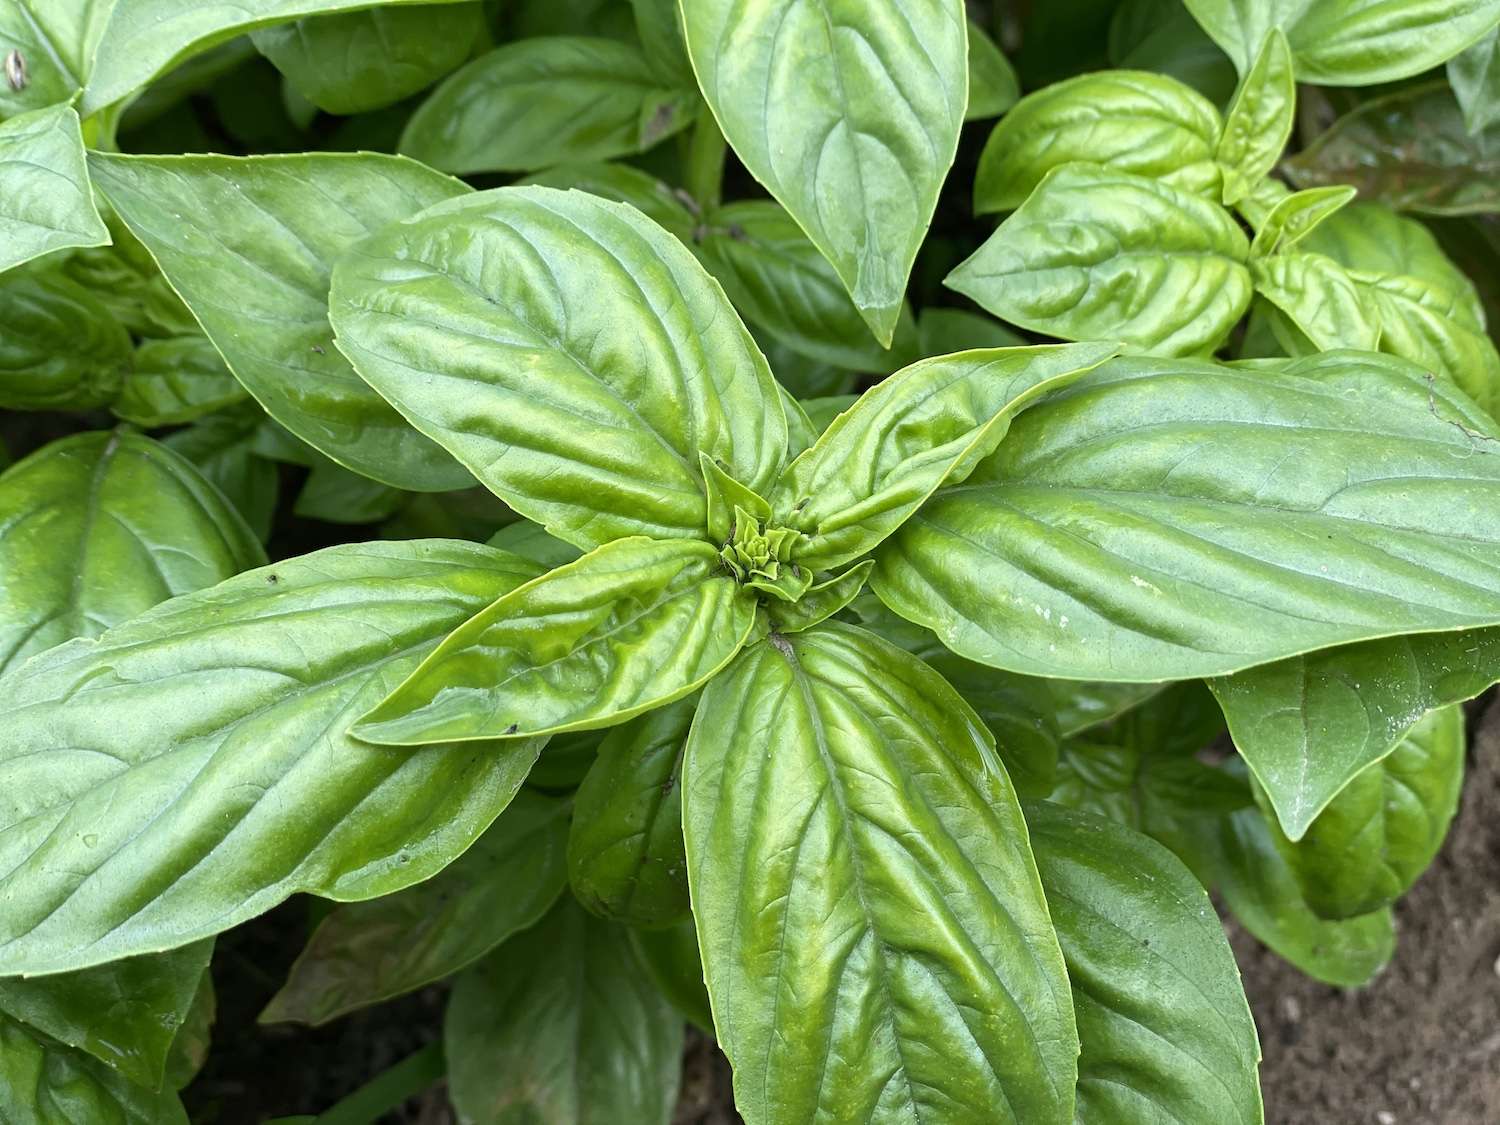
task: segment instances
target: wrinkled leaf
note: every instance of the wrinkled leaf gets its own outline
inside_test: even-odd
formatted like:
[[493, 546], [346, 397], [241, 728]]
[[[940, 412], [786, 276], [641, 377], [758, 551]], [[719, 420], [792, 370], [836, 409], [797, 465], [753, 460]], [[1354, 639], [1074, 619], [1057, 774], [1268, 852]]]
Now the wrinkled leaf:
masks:
[[1337, 261], [1320, 254], [1292, 252], [1264, 258], [1251, 258], [1250, 271], [1256, 292], [1277, 307], [1317, 350], [1348, 348], [1375, 350], [1379, 340], [1380, 326], [1375, 314], [1368, 308], [1359, 285]]
[[245, 400], [248, 396], [243, 386], [236, 380], [211, 342], [200, 335], [145, 341], [136, 349], [132, 368], [127, 374], [121, 391], [110, 408], [121, 419], [146, 428], [184, 424]]
[[[1272, 203], [1263, 217], [1254, 222], [1256, 233], [1251, 245], [1251, 260], [1290, 250], [1315, 229], [1323, 221], [1353, 200], [1357, 193], [1355, 188], [1347, 186], [1333, 186], [1286, 193]], [[1277, 181], [1263, 181], [1278, 184], [1278, 192], [1285, 191]]]
[[1291, 135], [1295, 117], [1296, 87], [1291, 53], [1285, 36], [1279, 28], [1273, 28], [1268, 34], [1253, 65], [1243, 80], [1227, 113], [1216, 156], [1224, 175], [1222, 198], [1226, 204], [1234, 204], [1252, 191], [1256, 184], [1274, 168]]
[[0, 273], [0, 408], [31, 410], [86, 410], [105, 405], [113, 398], [131, 361], [131, 338], [95, 295], [56, 271], [39, 266]]

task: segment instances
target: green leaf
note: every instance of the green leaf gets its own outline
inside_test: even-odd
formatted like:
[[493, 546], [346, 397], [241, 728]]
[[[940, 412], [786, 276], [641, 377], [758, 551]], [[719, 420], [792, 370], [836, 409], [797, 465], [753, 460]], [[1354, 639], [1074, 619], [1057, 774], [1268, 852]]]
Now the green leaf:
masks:
[[1375, 314], [1367, 305], [1360, 286], [1339, 263], [1321, 254], [1291, 252], [1260, 258], [1251, 257], [1250, 272], [1256, 292], [1276, 306], [1319, 351], [1346, 348], [1375, 350], [1380, 336], [1380, 326]]
[[796, 603], [770, 602], [766, 607], [770, 624], [775, 631], [785, 634], [805, 630], [831, 617], [847, 606], [860, 594], [874, 565], [873, 560], [864, 560], [841, 574], [808, 588]]
[[704, 980], [696, 928], [692, 919], [688, 919], [673, 926], [659, 930], [631, 929], [630, 936], [636, 952], [659, 990], [679, 1013], [709, 1035], [713, 1035], [713, 1023], [709, 998]]
[[1154, 179], [1102, 167], [1072, 164], [1053, 169], [1028, 198], [969, 259], [948, 275], [945, 283], [1002, 319], [1032, 330], [1072, 339], [1118, 339], [1159, 354], [1184, 354], [1212, 350], [1246, 311], [1251, 295], [1247, 239], [1228, 213], [1213, 202]]
[[1247, 73], [1270, 28], [1279, 26], [1286, 34], [1294, 55], [1297, 80], [1325, 86], [1368, 85], [1409, 77], [1446, 61], [1500, 22], [1500, 10], [1492, 0], [1402, 0], [1398, 5], [1382, 0], [1185, 0], [1188, 9], [1235, 63], [1241, 74]]
[[1492, 125], [1500, 125], [1500, 28], [1496, 28], [1448, 61], [1446, 71], [1449, 83], [1461, 108], [1466, 127], [1470, 134], [1481, 134]]
[[782, 204], [832, 264], [880, 344], [891, 345], [912, 265], [935, 210], [939, 188], [954, 158], [967, 99], [966, 20], [961, 0], [906, 0], [830, 8], [788, 0], [682, 0], [687, 45], [702, 90], [730, 145], [752, 174]]
[[1302, 839], [1292, 843], [1272, 822], [1270, 830], [1313, 912], [1327, 918], [1352, 918], [1389, 906], [1405, 893], [1434, 859], [1456, 811], [1464, 771], [1465, 727], [1462, 708], [1452, 704], [1427, 713], [1388, 756], [1361, 771], [1318, 816]]
[[987, 316], [961, 309], [932, 306], [922, 309], [918, 317], [919, 353], [924, 358], [976, 349], [1024, 346], [1028, 341], [1019, 334]]
[[195, 335], [144, 341], [135, 351], [134, 362], [111, 409], [117, 417], [147, 429], [190, 423], [206, 415], [244, 401], [249, 395], [235, 378], [212, 343], [203, 336]]
[[1189, 85], [1217, 105], [1228, 104], [1238, 83], [1234, 66], [1225, 54], [1200, 27], [1180, 0], [1125, 0], [1116, 7], [1109, 28], [1108, 58], [1111, 65], [1122, 68], [1152, 71], [1171, 76]]
[[682, 245], [633, 209], [583, 193], [527, 187], [495, 189], [433, 208], [361, 242], [336, 268], [330, 310], [340, 346], [364, 378], [424, 432], [438, 440], [510, 506], [585, 550], [629, 534], [697, 538], [706, 526], [706, 500], [697, 457], [701, 451], [722, 462], [731, 475], [762, 495], [781, 467], [788, 443], [778, 393], [764, 360], [721, 292]]
[[690, 910], [683, 842], [679, 782], [684, 745], [699, 699], [692, 695], [657, 709], [611, 730], [600, 743], [598, 756], [577, 792], [568, 847], [569, 878], [575, 896], [592, 913], [634, 926], [659, 928], [687, 919]]
[[182, 1090], [192, 1082], [203, 1069], [211, 1046], [213, 1026], [217, 1016], [217, 1001], [211, 973], [205, 972], [201, 976], [190, 1007], [172, 1042], [166, 1061], [165, 1078], [170, 1089]]
[[1381, 327], [1380, 350], [1418, 363], [1432, 373], [1453, 381], [1480, 405], [1500, 409], [1500, 354], [1485, 332], [1485, 312], [1471, 281], [1445, 256], [1430, 232], [1418, 221], [1402, 217], [1376, 203], [1354, 203], [1326, 219], [1300, 244], [1306, 251], [1328, 255], [1344, 267], [1360, 289], [1363, 300]]
[[394, 486], [425, 492], [464, 487], [469, 476], [442, 450], [411, 429], [352, 369], [335, 347], [326, 309], [333, 260], [371, 231], [466, 190], [462, 185], [398, 157], [366, 153], [244, 157], [194, 156], [147, 157], [95, 154], [89, 160], [94, 180], [131, 229], [144, 242], [238, 378], [274, 419], [333, 460]]
[[629, 204], [689, 246], [694, 245], [700, 222], [697, 206], [685, 193], [644, 171], [625, 164], [597, 162], [561, 165], [527, 178], [522, 182], [561, 189], [576, 188], [612, 201]]
[[1389, 638], [1320, 651], [1211, 681], [1242, 756], [1262, 787], [1285, 833], [1298, 841], [1326, 807], [1351, 782], [1394, 751], [1413, 725], [1435, 708], [1473, 698], [1500, 679], [1500, 629], [1487, 629]]
[[10, 81], [0, 81], [0, 118], [7, 118], [67, 101], [85, 84], [105, 23], [117, 0], [17, 0], [0, 6], [0, 57], [17, 51], [24, 67], [25, 82], [18, 91]]
[[1257, 939], [1306, 974], [1322, 982], [1344, 988], [1356, 988], [1368, 983], [1389, 961], [1395, 949], [1394, 921], [1389, 908], [1343, 921], [1324, 920], [1313, 913], [1301, 895], [1297, 880], [1275, 846], [1266, 820], [1257, 809], [1249, 808], [1222, 819], [1200, 835], [1197, 855], [1208, 865], [1214, 886], [1235, 918]]
[[97, 1122], [112, 1125], [187, 1125], [188, 1117], [173, 1090], [156, 1091], [134, 1084], [109, 1067], [10, 1018], [0, 1015], [0, 1120], [19, 1125], [50, 1125], [54, 1123]]
[[62, 439], [45, 447], [0, 475], [0, 673], [16, 668], [32, 655], [75, 637], [92, 637], [176, 595], [202, 589], [265, 561], [265, 555], [249, 529], [221, 496], [184, 458], [138, 434], [93, 432]]
[[946, 1123], [1071, 1121], [1077, 1047], [1066, 974], [1032, 859], [1018, 802], [978, 717], [932, 669], [861, 629], [826, 622], [815, 629], [757, 644], [705, 691], [687, 748], [683, 812], [693, 904], [719, 1041], [735, 1068], [735, 1102], [749, 1125], [788, 1121], [942, 1120]]
[[1019, 81], [1012, 66], [997, 44], [972, 18], [967, 23], [968, 45], [968, 101], [964, 120], [975, 120], [996, 117], [1011, 109], [1020, 98]]
[[95, 296], [57, 271], [39, 266], [0, 274], [0, 408], [30, 410], [87, 410], [106, 405], [114, 396], [131, 361], [131, 342], [128, 334]]
[[[179, 63], [246, 32], [304, 17], [407, 3], [414, 0], [238, 0], [234, 3], [203, 3], [199, 0], [124, 0], [116, 3], [102, 36], [97, 37], [99, 47], [79, 110], [85, 117], [128, 96]], [[96, 0], [94, 6], [106, 6]]]
[[387, 692], [443, 633], [535, 572], [529, 563], [472, 544], [426, 542], [340, 546], [255, 571], [157, 606], [100, 636], [60, 645], [0, 679], [6, 737], [0, 748], [0, 893], [8, 905], [0, 924], [0, 963], [15, 974], [59, 972], [176, 946], [230, 927], [301, 891], [348, 902], [386, 894], [430, 877], [470, 845], [508, 803], [538, 753], [537, 741], [508, 746], [430, 746], [414, 752], [365, 747], [347, 734], [354, 717]]
[[734, 657], [754, 626], [755, 604], [724, 571], [716, 547], [700, 541], [658, 541], [634, 537], [612, 542], [509, 593], [453, 631], [407, 679], [359, 721], [358, 737], [385, 745], [420, 745], [441, 739], [458, 741], [539, 735], [613, 725], [692, 693]]
[[313, 16], [256, 30], [250, 36], [257, 49], [271, 61], [298, 93], [324, 112], [346, 115], [370, 111], [399, 101], [435, 82], [464, 62], [483, 26], [483, 13], [478, 3], [432, 3], [408, 6], [390, 6], [323, 16]]
[[975, 214], [1012, 210], [1021, 206], [1050, 171], [1071, 163], [1085, 162], [1166, 182], [1190, 194], [1216, 197], [1221, 180], [1216, 155], [1221, 129], [1220, 113], [1205, 97], [1174, 79], [1143, 71], [1121, 70], [1089, 73], [1051, 84], [1023, 98], [993, 130], [980, 157], [974, 188]]
[[89, 186], [78, 117], [70, 106], [60, 105], [11, 118], [0, 124], [0, 182], [5, 186], [0, 198], [0, 272], [62, 248], [98, 246], [109, 241], [109, 234], [96, 209]]
[[678, 0], [631, 0], [636, 33], [647, 58], [657, 73], [672, 84], [691, 89], [694, 85], [694, 77], [683, 34]]
[[698, 253], [743, 317], [785, 345], [809, 358], [850, 370], [885, 373], [915, 357], [916, 327], [908, 306], [903, 303], [890, 349], [879, 346], [831, 265], [779, 204], [763, 200], [732, 203], [707, 215], [698, 244]]
[[356, 1010], [415, 990], [466, 968], [513, 935], [535, 924], [556, 900], [566, 884], [567, 803], [523, 790], [469, 849], [431, 879], [386, 896], [336, 907], [322, 920], [291, 969], [286, 982], [259, 1017], [262, 1024], [287, 1021], [319, 1025]]
[[1264, 217], [1255, 222], [1256, 233], [1251, 245], [1251, 261], [1290, 250], [1326, 219], [1355, 198], [1358, 189], [1341, 185], [1287, 193], [1270, 205]]
[[0, 978], [0, 1019], [7, 1015], [58, 1041], [78, 1049], [109, 1065], [130, 1081], [153, 1090], [162, 1085], [169, 1051], [179, 1029], [184, 1024], [207, 970], [213, 942], [200, 941], [168, 953], [131, 958], [72, 973], [30, 979]]
[[1299, 185], [1353, 184], [1365, 198], [1381, 201], [1399, 210], [1440, 216], [1500, 212], [1500, 123], [1476, 133], [1469, 130], [1451, 88], [1440, 79], [1365, 102], [1341, 118], [1286, 163], [1287, 174]]
[[1232, 952], [1206, 892], [1189, 871], [1166, 849], [1128, 828], [1042, 802], [1025, 808], [1036, 861], [1069, 974], [1081, 1048], [1076, 1121], [1232, 1122], [1257, 1125], [1264, 1120], [1257, 1074], [1260, 1052], [1254, 1024]]
[[449, 1094], [462, 1120], [498, 1125], [667, 1125], [671, 1118], [681, 1073], [682, 1021], [646, 977], [624, 929], [594, 918], [565, 897], [540, 924], [511, 940], [456, 981], [444, 1026], [444, 1043], [449, 1065]]
[[550, 570], [578, 560], [584, 554], [579, 549], [550, 535], [538, 525], [527, 520], [521, 519], [502, 528], [489, 538], [488, 545], [520, 555], [537, 563], [545, 569]]
[[82, 248], [56, 264], [58, 271], [85, 288], [133, 335], [154, 338], [201, 334], [196, 321], [161, 273], [149, 252], [112, 211], [105, 210], [104, 220], [112, 241], [109, 246]]
[[257, 407], [226, 410], [207, 416], [190, 426], [167, 435], [162, 442], [193, 463], [205, 477], [223, 493], [261, 542], [269, 540], [279, 492], [279, 475], [275, 464], [260, 455], [255, 447], [257, 437], [267, 420]]
[[295, 502], [294, 513], [300, 517], [354, 525], [380, 522], [392, 516], [407, 499], [407, 494], [379, 482], [353, 472], [331, 461], [320, 459], [312, 468]]
[[445, 80], [412, 116], [401, 137], [399, 151], [428, 165], [457, 174], [505, 171], [531, 171], [567, 162], [594, 161], [642, 152], [691, 123], [698, 106], [691, 90], [665, 84], [638, 48], [615, 40], [570, 35], [520, 40], [500, 46], [474, 60]]
[[1291, 51], [1285, 36], [1279, 28], [1272, 27], [1260, 49], [1258, 56], [1239, 87], [1227, 113], [1216, 156], [1224, 175], [1222, 198], [1225, 204], [1234, 204], [1251, 192], [1257, 183], [1273, 170], [1290, 138], [1295, 119], [1296, 89]]
[[1001, 448], [962, 485], [941, 491], [880, 549], [871, 586], [894, 611], [933, 630], [954, 650], [974, 660], [1027, 674], [1122, 681], [1168, 680], [1220, 675], [1354, 640], [1500, 624], [1500, 464], [1478, 444], [1492, 428], [1473, 406], [1408, 363], [1368, 353], [1335, 352], [1305, 360], [1240, 369], [1187, 361], [1119, 359], [1021, 414]]
[[973, 351], [921, 361], [877, 384], [830, 424], [814, 445], [785, 470], [770, 497], [776, 523], [802, 533], [791, 552], [792, 560], [815, 571], [839, 567], [864, 555], [899, 527], [945, 481], [959, 482], [1002, 442], [1013, 417], [1030, 403], [1106, 360], [1118, 349], [1106, 343]]

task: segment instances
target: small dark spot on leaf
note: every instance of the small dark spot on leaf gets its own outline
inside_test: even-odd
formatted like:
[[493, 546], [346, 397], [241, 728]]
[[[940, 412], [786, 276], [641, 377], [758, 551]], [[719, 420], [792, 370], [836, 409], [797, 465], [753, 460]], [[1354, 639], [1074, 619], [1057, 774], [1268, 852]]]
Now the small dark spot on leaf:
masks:
[[802, 577], [802, 571], [799, 565], [794, 563], [791, 568], [792, 573], [794, 577], [800, 580]]
[[311, 350], [318, 355], [322, 355], [326, 354], [324, 348], [320, 345], [312, 345]]
[[506, 729], [504, 733], [508, 735], [516, 733], [518, 730], [518, 723], [511, 723]]
[[274, 573], [267, 574], [267, 580], [268, 584], [274, 585], [279, 582], [279, 576]]
[[810, 497], [800, 500], [794, 507], [793, 511], [802, 511], [810, 501]]
[[643, 147], [649, 147], [666, 135], [675, 122], [677, 115], [677, 106], [669, 101], [659, 106], [645, 125], [642, 132]]
[[740, 225], [731, 223], [727, 228], [727, 233], [730, 238], [737, 241], [747, 241], [747, 236], [745, 230]]
[[661, 792], [664, 797], [670, 795], [674, 788], [676, 781], [675, 777], [668, 777], [663, 783], [661, 787]]

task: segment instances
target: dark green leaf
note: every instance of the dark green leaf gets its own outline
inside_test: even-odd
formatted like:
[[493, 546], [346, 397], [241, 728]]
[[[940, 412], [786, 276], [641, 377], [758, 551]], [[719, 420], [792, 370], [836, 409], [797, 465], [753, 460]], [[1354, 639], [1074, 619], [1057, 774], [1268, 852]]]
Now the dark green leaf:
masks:
[[630, 936], [637, 953], [657, 987], [679, 1013], [709, 1035], [714, 1034], [711, 1007], [704, 979], [696, 929], [693, 920], [689, 918], [682, 922], [662, 930], [630, 930]]
[[105, 405], [113, 398], [131, 361], [131, 342], [127, 333], [98, 299], [58, 271], [37, 266], [0, 274], [0, 408], [34, 410], [86, 410]]
[[193, 1081], [205, 1065], [211, 1045], [213, 1026], [217, 1016], [217, 1001], [211, 973], [205, 972], [201, 976], [190, 1008], [173, 1041], [167, 1057], [165, 1075], [169, 1089], [182, 1090]]
[[110, 407], [116, 416], [147, 429], [187, 423], [245, 400], [249, 395], [229, 370], [215, 346], [201, 335], [144, 341], [135, 351], [133, 367], [127, 374], [121, 392]]
[[1011, 64], [995, 42], [973, 19], [968, 20], [968, 76], [969, 90], [965, 120], [975, 120], [999, 116], [1014, 106], [1020, 97], [1019, 81]]
[[940, 307], [929, 307], [921, 310], [918, 318], [919, 352], [925, 358], [973, 349], [1024, 346], [1028, 341], [1018, 333], [987, 316], [960, 309]]
[[392, 516], [406, 500], [408, 494], [345, 468], [335, 462], [320, 459], [312, 468], [295, 502], [294, 513], [300, 517], [353, 525], [379, 522]]
[[223, 411], [206, 417], [192, 425], [168, 435], [162, 442], [192, 462], [229, 500], [261, 542], [268, 540], [278, 499], [279, 477], [275, 464], [258, 454], [255, 447], [257, 435], [268, 421], [258, 408], [250, 407]]
[[544, 529], [528, 520], [521, 519], [500, 529], [487, 541], [489, 545], [527, 558], [550, 570], [578, 560], [584, 554], [577, 548], [548, 534]]

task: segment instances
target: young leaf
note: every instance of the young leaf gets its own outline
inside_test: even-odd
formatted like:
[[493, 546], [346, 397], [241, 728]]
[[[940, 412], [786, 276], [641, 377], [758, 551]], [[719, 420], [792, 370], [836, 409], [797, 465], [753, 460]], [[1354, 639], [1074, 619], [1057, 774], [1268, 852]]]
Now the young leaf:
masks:
[[680, 778], [683, 750], [698, 702], [696, 694], [652, 711], [610, 731], [600, 744], [597, 758], [577, 791], [568, 848], [569, 879], [575, 896], [592, 913], [637, 927], [660, 928], [689, 917], [689, 900], [681, 818]]
[[590, 916], [566, 897], [536, 926], [512, 939], [457, 980], [444, 1024], [444, 1044], [449, 1066], [449, 1094], [462, 1120], [537, 1125], [667, 1125], [671, 1118], [681, 1074], [682, 1021], [645, 975], [624, 929]]
[[880, 347], [831, 266], [783, 208], [770, 200], [731, 203], [707, 215], [697, 249], [707, 268], [723, 286], [729, 298], [746, 319], [801, 355], [853, 371], [887, 372], [916, 357], [916, 327], [908, 305], [903, 302], [890, 349]]
[[89, 76], [79, 110], [85, 117], [135, 92], [178, 63], [247, 32], [304, 17], [429, 0], [238, 0], [234, 3], [203, 4], [200, 0], [127, 0], [110, 5], [100, 0], [87, 0], [92, 10], [109, 13], [107, 28], [95, 40], [100, 45], [96, 56], [92, 56], [92, 72], [78, 71]]
[[1375, 314], [1367, 305], [1361, 288], [1345, 269], [1332, 259], [1320, 254], [1293, 252], [1250, 259], [1250, 273], [1257, 293], [1277, 307], [1318, 351], [1346, 348], [1375, 350], [1380, 336], [1380, 326]]
[[1270, 29], [1279, 26], [1290, 41], [1299, 81], [1328, 86], [1359, 86], [1388, 82], [1418, 74], [1452, 57], [1500, 21], [1500, 14], [1492, 0], [1404, 0], [1395, 6], [1384, 0], [1184, 0], [1188, 9], [1245, 75]]
[[28, 410], [89, 410], [105, 405], [113, 398], [131, 361], [130, 336], [95, 296], [54, 269], [38, 266], [0, 274], [0, 408]]
[[760, 353], [719, 289], [682, 245], [633, 209], [581, 192], [527, 187], [496, 189], [436, 207], [361, 242], [336, 268], [330, 307], [339, 345], [363, 377], [423, 431], [439, 441], [508, 505], [585, 550], [627, 535], [698, 537], [706, 526], [706, 501], [698, 460], [701, 451], [720, 461], [734, 478], [764, 495], [784, 459], [788, 439], [776, 386]]
[[465, 741], [538, 735], [611, 726], [691, 693], [732, 659], [754, 626], [755, 603], [724, 570], [717, 548], [700, 541], [659, 541], [635, 537], [612, 542], [509, 593], [453, 631], [410, 676], [358, 722], [357, 736], [384, 745], [412, 746], [440, 740]]
[[863, 630], [827, 622], [808, 631], [759, 643], [705, 691], [686, 751], [683, 813], [693, 902], [718, 1038], [735, 1069], [735, 1104], [750, 1125], [787, 1121], [859, 1121], [901, 1117], [959, 1123], [1071, 1121], [1077, 1048], [1066, 974], [1038, 881], [1018, 803], [980, 720], [935, 671]]
[[1098, 71], [1051, 84], [1023, 98], [993, 130], [981, 155], [973, 189], [976, 215], [1018, 208], [1051, 171], [1069, 163], [1085, 162], [1166, 182], [1188, 193], [1207, 197], [1217, 195], [1221, 174], [1214, 155], [1222, 127], [1219, 112], [1205, 97], [1174, 79], [1147, 71]]
[[682, 0], [687, 45], [702, 91], [726, 138], [747, 168], [782, 204], [832, 264], [880, 344], [890, 346], [915, 255], [934, 213], [939, 188], [954, 158], [967, 99], [966, 18], [961, 0], [891, 0], [887, 3], [829, 7], [782, 0], [745, 4], [730, 0]]
[[1288, 837], [1298, 841], [1337, 794], [1393, 751], [1424, 713], [1474, 697], [1500, 679], [1500, 628], [1388, 638], [1315, 652], [1209, 682], [1223, 709], [1236, 744]]
[[208, 967], [213, 941], [200, 941], [171, 952], [125, 959], [77, 972], [30, 979], [0, 978], [0, 1017], [9, 1016], [58, 1041], [79, 1049], [110, 1066], [130, 1081], [152, 1090], [162, 1085], [168, 1054], [177, 1032], [187, 1018]]
[[1255, 1027], [1224, 931], [1204, 889], [1175, 856], [1146, 837], [1109, 821], [1042, 802], [1025, 807], [1038, 870], [1068, 969], [1080, 1040], [1077, 1121], [1212, 1121], [1257, 1125], [1264, 1120], [1257, 1074], [1260, 1053]]
[[1245, 266], [1249, 244], [1231, 216], [1216, 204], [1153, 179], [1090, 165], [1072, 164], [1051, 170], [1035, 191], [971, 257], [950, 273], [944, 284], [971, 298], [994, 315], [1023, 327], [1070, 339], [1118, 338], [1159, 355], [1189, 354], [1214, 348], [1243, 314], [1251, 297], [1251, 281]]
[[244, 157], [196, 156], [145, 157], [94, 153], [89, 164], [97, 184], [133, 232], [144, 242], [239, 380], [278, 422], [333, 460], [390, 485], [420, 491], [462, 488], [470, 478], [445, 452], [413, 430], [357, 376], [334, 346], [326, 302], [334, 259], [370, 231], [467, 190], [464, 186], [401, 158], [367, 153]]
[[968, 100], [964, 120], [977, 120], [999, 116], [1013, 107], [1020, 97], [1019, 81], [1012, 66], [997, 44], [972, 18], [967, 23], [968, 45]]
[[1030, 403], [1108, 359], [1118, 350], [1109, 344], [1077, 344], [974, 351], [917, 362], [876, 385], [829, 425], [814, 445], [785, 470], [770, 497], [775, 522], [805, 535], [792, 549], [792, 560], [815, 571], [837, 568], [862, 556], [894, 531], [945, 481], [959, 482], [1002, 442], [1013, 417]]
[[1318, 816], [1302, 839], [1293, 843], [1271, 822], [1270, 830], [1313, 911], [1324, 918], [1352, 918], [1389, 906], [1410, 888], [1436, 855], [1456, 810], [1464, 771], [1465, 727], [1462, 708], [1452, 704], [1424, 715], [1388, 756], [1359, 773]]
[[1500, 124], [1500, 27], [1497, 27], [1463, 51], [1448, 61], [1446, 71], [1450, 86], [1461, 108], [1466, 128], [1471, 135], [1479, 135], [1491, 126]]
[[1286, 193], [1270, 205], [1263, 218], [1254, 222], [1256, 233], [1251, 245], [1251, 261], [1292, 249], [1323, 221], [1355, 198], [1358, 189], [1341, 185]]
[[135, 434], [96, 432], [76, 435], [50, 444], [0, 475], [0, 674], [19, 666], [30, 656], [75, 637], [93, 637], [173, 596], [205, 588], [266, 560], [250, 530], [217, 490], [184, 459], [151, 439]]
[[962, 485], [940, 492], [881, 548], [871, 584], [894, 611], [933, 630], [954, 650], [977, 661], [1028, 674], [1127, 681], [1180, 679], [1223, 674], [1354, 640], [1500, 624], [1500, 459], [1483, 454], [1487, 425], [1475, 407], [1410, 364], [1368, 353], [1334, 353], [1310, 360], [1240, 369], [1183, 361], [1120, 359], [1020, 415], [1003, 446]]
[[847, 606], [860, 594], [874, 565], [873, 560], [864, 560], [843, 573], [811, 587], [795, 603], [771, 602], [766, 605], [769, 620], [774, 630], [783, 634], [803, 631], [831, 617]]
[[456, 174], [505, 171], [531, 171], [563, 163], [603, 160], [645, 151], [691, 123], [698, 104], [691, 90], [665, 84], [637, 47], [609, 39], [572, 36], [521, 39], [485, 53], [449, 77], [414, 113], [401, 137], [399, 151], [429, 165]]
[[200, 334], [143, 342], [135, 351], [134, 362], [111, 409], [117, 417], [147, 429], [184, 424], [244, 401], [249, 395], [231, 373], [215, 346]]
[[0, 272], [62, 248], [98, 246], [109, 241], [109, 233], [99, 215], [89, 186], [78, 116], [68, 105], [60, 105], [16, 116], [0, 124], [0, 180], [6, 189], [0, 196]]
[[1226, 205], [1234, 204], [1252, 191], [1257, 183], [1275, 167], [1290, 137], [1295, 117], [1296, 86], [1290, 49], [1283, 31], [1273, 26], [1261, 48], [1255, 62], [1239, 87], [1228, 111], [1216, 155], [1224, 177], [1222, 199]]
[[427, 3], [409, 6], [389, 6], [302, 19], [256, 30], [250, 36], [257, 49], [274, 64], [296, 91], [319, 109], [339, 115], [362, 113], [396, 103], [431, 84], [464, 62], [484, 24], [480, 5], [473, 3]]
[[537, 741], [501, 746], [430, 746], [414, 752], [367, 747], [348, 736], [352, 719], [387, 692], [443, 633], [536, 572], [521, 560], [469, 544], [431, 541], [337, 547], [238, 576], [210, 589], [171, 600], [94, 639], [64, 643], [0, 678], [0, 709], [6, 716], [6, 738], [0, 745], [0, 891], [8, 906], [0, 923], [0, 963], [16, 974], [58, 972], [178, 946], [235, 925], [299, 891], [347, 902], [392, 892], [431, 876], [468, 847], [509, 801], [538, 753]]
[[522, 790], [472, 846], [433, 878], [387, 896], [336, 906], [321, 922], [292, 967], [287, 980], [259, 1017], [262, 1023], [289, 1021], [319, 1025], [358, 1009], [410, 992], [464, 969], [515, 934], [535, 924], [552, 905], [566, 885], [567, 803]]

